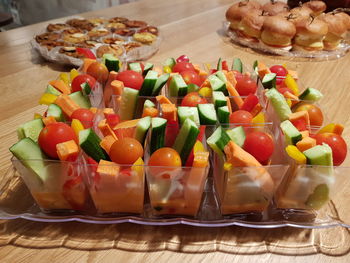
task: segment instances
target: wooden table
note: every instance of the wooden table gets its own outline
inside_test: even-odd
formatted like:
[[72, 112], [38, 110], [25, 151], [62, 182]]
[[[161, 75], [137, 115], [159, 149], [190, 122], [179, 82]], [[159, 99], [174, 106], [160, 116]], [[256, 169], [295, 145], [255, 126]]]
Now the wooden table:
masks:
[[[350, 234], [348, 230], [343, 228], [316, 230], [305, 230], [289, 228], [258, 230], [235, 227], [217, 228], [198, 228], [186, 226], [152, 227], [128, 224], [114, 225], [92, 225], [74, 222], [54, 224], [30, 222], [22, 220], [0, 221], [0, 262], [131, 262], [159, 261], [216, 262], [331, 262], [338, 261], [349, 262]], [[144, 20], [161, 28], [163, 40], [160, 50], [151, 60], [161, 62], [167, 57], [187, 54], [195, 62], [214, 62], [220, 57], [227, 58], [230, 62], [233, 57], [239, 57], [250, 66], [256, 58], [270, 64], [285, 62], [281, 58], [261, 55], [230, 43], [224, 35], [222, 25], [225, 11], [232, 0], [179, 0], [165, 1], [150, 0], [137, 2], [85, 14], [81, 16], [124, 16]], [[10, 165], [10, 154], [8, 149], [16, 140], [15, 130], [18, 125], [32, 118], [34, 113], [41, 109], [37, 102], [47, 82], [57, 77], [60, 72], [69, 69], [45, 61], [32, 51], [29, 42], [35, 33], [43, 29], [47, 23], [38, 24], [0, 33], [0, 128], [0, 175], [4, 173]], [[287, 64], [298, 71], [301, 79], [306, 86], [318, 88], [326, 95], [322, 103], [327, 112], [329, 119], [342, 123], [349, 127], [348, 103], [350, 96], [347, 88], [350, 87], [350, 58], [348, 54], [341, 59], [321, 62], [293, 61], [288, 59]], [[344, 136], [349, 139], [349, 128]]]

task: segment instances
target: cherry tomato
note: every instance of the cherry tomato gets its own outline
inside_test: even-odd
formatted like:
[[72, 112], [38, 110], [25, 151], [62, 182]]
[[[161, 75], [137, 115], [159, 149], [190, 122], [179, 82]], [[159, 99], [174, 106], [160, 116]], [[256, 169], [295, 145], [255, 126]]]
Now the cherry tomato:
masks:
[[125, 87], [127, 87], [138, 90], [141, 88], [143, 81], [144, 80], [141, 74], [137, 72], [130, 70], [125, 70], [127, 71], [120, 72], [117, 76], [117, 80], [121, 81], [123, 82]]
[[110, 149], [109, 154], [110, 157], [112, 161], [119, 164], [123, 164], [130, 165], [134, 163], [137, 159], [143, 156], [143, 148], [139, 141], [133, 138], [126, 137], [118, 140], [113, 143]]
[[271, 66], [270, 69], [271, 72], [276, 74], [278, 76], [286, 76], [288, 72], [285, 68], [286, 67], [284, 67], [280, 65], [273, 65], [275, 66]]
[[186, 84], [188, 84], [192, 83], [198, 85], [196, 86], [201, 86], [202, 82], [200, 77], [195, 71], [191, 71], [185, 70], [180, 73], [184, 80]]
[[93, 77], [87, 74], [83, 74], [76, 76], [73, 80], [71, 84], [72, 89], [72, 93], [73, 92], [81, 91], [81, 84], [87, 82], [92, 89], [94, 88], [96, 81], [97, 80]]
[[224, 70], [228, 71], [229, 70], [227, 61], [225, 60], [223, 60], [222, 63], [222, 70]]
[[278, 91], [282, 94], [283, 94], [288, 91], [289, 92], [292, 94], [294, 94], [292, 90], [286, 87], [280, 87], [282, 88], [277, 88]]
[[254, 131], [252, 132], [247, 134], [243, 147], [244, 151], [245, 150], [256, 158], [259, 162], [266, 165], [269, 159], [272, 155], [274, 150], [274, 143], [272, 139], [269, 135], [264, 132], [258, 131]]
[[244, 76], [243, 74], [238, 71], [234, 70], [233, 71], [234, 75], [236, 80], [237, 81], [241, 80]]
[[247, 76], [243, 76], [240, 80], [240, 78], [236, 79], [237, 81], [236, 88], [238, 92], [241, 96], [247, 96], [252, 93], [253, 94], [256, 92], [257, 88], [256, 82], [251, 79], [251, 78]]
[[181, 106], [195, 107], [199, 104], [203, 104], [207, 103], [207, 100], [199, 95], [197, 92], [193, 92], [189, 93], [184, 97], [182, 101]]
[[185, 55], [182, 55], [176, 59], [176, 61], [177, 63], [182, 62], [190, 62], [190, 61], [189, 57]]
[[92, 76], [97, 80], [102, 83], [106, 82], [108, 78], [109, 74], [109, 72], [107, 68], [104, 64], [97, 62], [93, 62], [87, 69], [87, 74], [91, 75]]
[[301, 105], [297, 105], [295, 109], [292, 110], [295, 112], [304, 111], [304, 110], [308, 112], [310, 120], [310, 125], [313, 126], [322, 126], [323, 122], [323, 115], [321, 110], [320, 109], [320, 108], [313, 104], [307, 103], [302, 103]]
[[276, 77], [276, 84], [277, 86], [281, 86], [286, 87], [285, 82], [285, 78], [283, 77]]
[[[171, 148], [167, 147], [163, 147], [155, 151], [151, 156], [148, 163], [149, 166], [153, 166], [172, 167], [181, 167], [181, 160], [180, 156], [177, 152], [177, 151]], [[152, 172], [157, 173], [163, 171], [169, 170], [170, 169], [158, 168], [154, 168], [153, 167]]]
[[44, 152], [51, 158], [56, 159], [58, 159], [57, 151], [56, 149], [56, 145], [60, 143], [72, 140], [76, 141], [78, 144], [78, 139], [73, 129], [68, 125], [64, 123], [60, 122], [55, 122], [57, 123], [52, 123], [48, 125], [42, 129], [39, 135], [38, 141], [39, 145]]
[[174, 72], [182, 73], [180, 72], [184, 71], [195, 71], [195, 70], [194, 66], [190, 63], [186, 62], [179, 62], [175, 64], [172, 70]]
[[337, 166], [343, 163], [346, 157], [347, 153], [347, 147], [346, 143], [343, 138], [339, 135], [334, 133], [322, 133], [320, 134], [316, 134], [315, 138], [318, 145], [322, 145], [320, 144], [324, 143], [328, 144], [331, 148], [332, 150], [333, 160], [333, 165]]
[[94, 114], [89, 110], [84, 108], [79, 108], [72, 113], [71, 118], [72, 119], [78, 119], [83, 125], [85, 129], [92, 127], [93, 125]]
[[249, 126], [252, 122], [253, 117], [251, 113], [247, 111], [243, 110], [239, 110], [232, 113], [231, 112], [230, 119], [230, 123], [241, 124], [243, 125], [241, 126]]

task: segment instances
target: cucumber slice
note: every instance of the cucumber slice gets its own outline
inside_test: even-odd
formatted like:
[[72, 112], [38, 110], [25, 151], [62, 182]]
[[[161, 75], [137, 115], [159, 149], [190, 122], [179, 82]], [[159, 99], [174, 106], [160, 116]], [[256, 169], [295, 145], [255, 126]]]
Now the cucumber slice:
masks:
[[196, 92], [201, 88], [199, 86], [193, 83], [189, 83], [191, 84], [188, 84], [187, 89], [188, 87], [188, 93], [192, 92]]
[[80, 85], [82, 90], [83, 95], [86, 96], [90, 95], [90, 94], [92, 90], [92, 89], [89, 84], [90, 83], [87, 82], [83, 83]]
[[85, 129], [80, 131], [79, 134], [79, 144], [86, 154], [93, 158], [95, 161], [99, 162], [101, 159], [105, 160], [109, 160], [108, 154], [106, 153], [104, 149], [101, 148], [100, 143], [101, 140], [95, 132], [90, 128], [89, 129]]
[[120, 68], [120, 62], [117, 57], [116, 57], [112, 54], [104, 54], [103, 57], [103, 62], [106, 66], [109, 72], [113, 71], [118, 72]]
[[219, 78], [215, 75], [210, 75], [208, 78], [209, 81], [212, 89], [214, 91], [220, 91], [225, 92], [226, 90], [226, 84]]
[[17, 135], [19, 139], [28, 138], [32, 139], [35, 142], [39, 141], [38, 140], [39, 135], [41, 131], [44, 127], [44, 125], [41, 119], [35, 119], [21, 125], [17, 130]]
[[262, 84], [265, 89], [277, 88], [276, 87], [276, 73], [269, 73], [267, 74], [263, 77]]
[[214, 132], [207, 140], [208, 145], [217, 153], [221, 155], [223, 154], [224, 148], [230, 140], [230, 138], [223, 128], [220, 125]]
[[271, 89], [269, 89], [265, 94], [267, 98], [268, 98], [281, 121], [287, 120], [292, 112], [285, 99], [281, 93], [276, 90], [278, 89], [273, 88]]
[[158, 72], [150, 70], [147, 74], [144, 80], [139, 92], [139, 96], [151, 96], [157, 80], [158, 78]]
[[176, 64], [176, 60], [173, 58], [170, 58], [166, 59], [166, 60], [163, 65], [165, 66], [169, 66], [172, 70], [175, 64]]
[[138, 90], [125, 87], [123, 90], [122, 97], [121, 95], [121, 100], [119, 112], [122, 121], [123, 120], [129, 120], [133, 119], [134, 114], [137, 102], [137, 100], [139, 92]]
[[232, 129], [226, 131], [231, 140], [241, 147], [243, 147], [246, 137], [244, 129], [242, 126], [239, 126]]
[[323, 144], [321, 145], [317, 145], [303, 152], [307, 159], [307, 163], [311, 165], [334, 166], [333, 165], [332, 150], [327, 144]]
[[52, 94], [58, 96], [62, 94], [62, 93], [52, 86], [53, 85], [48, 84], [46, 89], [45, 92], [46, 93]]
[[181, 96], [185, 96], [187, 93], [187, 85], [180, 74], [177, 74], [172, 76], [169, 87], [170, 95], [170, 96], [174, 97]]
[[303, 93], [299, 95], [299, 99], [301, 100], [305, 100], [315, 102], [319, 100], [323, 97], [323, 95], [319, 90], [312, 88], [308, 88], [302, 92]]
[[10, 152], [26, 167], [34, 172], [44, 182], [46, 178], [46, 174], [44, 172], [45, 165], [44, 164], [44, 159], [46, 159], [45, 155], [44, 154], [41, 150], [38, 144], [33, 141], [32, 139], [28, 138], [24, 138], [9, 148]]
[[142, 68], [140, 63], [136, 62], [132, 63], [129, 63], [128, 65], [128, 69], [142, 74]]
[[197, 137], [199, 133], [199, 129], [196, 124], [196, 123], [191, 120], [191, 119], [187, 118], [181, 128], [175, 140], [173, 147], [179, 154], [181, 158], [182, 164], [185, 164], [190, 153], [197, 139]]
[[285, 136], [286, 142], [288, 145], [293, 144], [291, 145], [296, 145], [296, 143], [302, 139], [302, 135], [298, 129], [288, 120], [284, 120], [280, 125], [281, 128]]
[[180, 124], [182, 125], [185, 121], [188, 118], [195, 122], [197, 126], [198, 125], [199, 127], [200, 123], [199, 116], [197, 107], [191, 107], [183, 106], [179, 106], [178, 109], [178, 113]]
[[241, 73], [243, 73], [243, 64], [240, 58], [235, 58], [233, 61], [232, 65], [231, 70], [235, 70]]
[[320, 209], [323, 205], [327, 203], [329, 199], [329, 189], [327, 185], [328, 184], [320, 184], [314, 189], [313, 193], [309, 195], [308, 199], [306, 200], [305, 205], [306, 205], [314, 209]]
[[222, 58], [219, 58], [218, 61], [217, 65], [217, 69], [218, 71], [222, 70]]
[[163, 87], [167, 82], [170, 76], [170, 74], [168, 73], [161, 75], [157, 80], [155, 84], [151, 95], [154, 96], [158, 96], [160, 92]]
[[144, 109], [147, 108], [154, 108], [157, 106], [150, 100], [146, 99], [144, 103], [143, 109], [144, 107]]
[[227, 124], [229, 123], [229, 119], [230, 113], [228, 107], [229, 106], [223, 106], [218, 108], [217, 113], [218, 119], [221, 124]]
[[223, 106], [227, 106], [227, 100], [223, 92], [219, 91], [214, 91], [212, 94], [214, 105], [216, 109]]
[[253, 69], [257, 74], [258, 72], [258, 62], [256, 59], [253, 64]]
[[143, 74], [141, 74], [145, 77], [149, 71], [153, 69], [154, 65], [152, 64], [147, 62], [144, 67]]
[[225, 75], [222, 71], [217, 71], [215, 74], [217, 77], [225, 83], [227, 82], [227, 79]]
[[72, 93], [68, 95], [68, 96], [82, 108], [90, 109], [91, 105], [90, 101], [88, 97], [83, 95], [84, 94], [80, 91], [79, 91]]
[[135, 139], [136, 139], [143, 145], [146, 135], [147, 132], [150, 127], [151, 123], [151, 119], [150, 115], [139, 120], [136, 126], [135, 135]]
[[199, 114], [200, 122], [201, 125], [215, 125], [217, 122], [217, 118], [215, 108], [213, 104], [198, 104], [197, 106]]
[[54, 104], [50, 104], [48, 107], [47, 112], [47, 116], [52, 116], [54, 117], [56, 121], [60, 122], [64, 122], [65, 120], [64, 114], [62, 110], [58, 105]]
[[150, 147], [150, 152], [151, 154], [157, 150], [158, 149], [164, 147], [165, 141], [165, 135], [167, 120], [162, 118], [156, 117], [154, 118], [152, 118], [151, 123], [152, 127]]

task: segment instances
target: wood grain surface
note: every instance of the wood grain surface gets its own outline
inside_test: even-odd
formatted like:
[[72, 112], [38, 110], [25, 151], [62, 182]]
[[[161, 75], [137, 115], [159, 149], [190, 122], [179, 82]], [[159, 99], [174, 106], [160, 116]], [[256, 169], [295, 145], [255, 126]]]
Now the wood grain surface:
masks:
[[[92, 225], [74, 222], [53, 224], [18, 220], [8, 221], [0, 221], [0, 262], [170, 262], [343, 262], [350, 262], [350, 231], [344, 228], [309, 230], [288, 228], [259, 230], [236, 227], [214, 228], [201, 228], [185, 226], [155, 227], [128, 224], [114, 225]], [[122, 16], [143, 20], [160, 27], [163, 40], [159, 52], [149, 60], [160, 62], [169, 56], [176, 57], [186, 53], [194, 62], [215, 62], [220, 57], [230, 60], [234, 57], [240, 57], [245, 64], [252, 65], [254, 60], [264, 61], [268, 64], [283, 63], [298, 71], [301, 79], [305, 86], [314, 87], [322, 91], [325, 96], [321, 104], [327, 113], [327, 118], [349, 127], [350, 77], [350, 55], [336, 60], [316, 62], [299, 59], [294, 60], [260, 54], [231, 43], [225, 36], [222, 27], [225, 11], [233, 0], [146, 0], [80, 15], [84, 17], [101, 16], [109, 17]], [[38, 105], [38, 101], [48, 81], [57, 77], [60, 71], [69, 71], [68, 68], [45, 61], [32, 51], [29, 41], [33, 38], [34, 34], [46, 28], [47, 22], [0, 33], [0, 103], [0, 176], [4, 174], [10, 166], [10, 155], [8, 148], [17, 140], [15, 131], [17, 126], [33, 117], [33, 113], [42, 111], [42, 107]], [[349, 144], [349, 129], [346, 129], [345, 138]], [[54, 20], [54, 22], [62, 21], [66, 18]]]

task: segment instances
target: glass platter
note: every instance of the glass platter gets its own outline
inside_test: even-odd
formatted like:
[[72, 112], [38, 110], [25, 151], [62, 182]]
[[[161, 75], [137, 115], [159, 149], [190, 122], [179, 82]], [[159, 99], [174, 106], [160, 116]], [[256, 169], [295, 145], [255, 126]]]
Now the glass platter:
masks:
[[[336, 227], [343, 227], [350, 228], [350, 213], [347, 208], [347, 204], [346, 200], [349, 200], [350, 194], [345, 190], [350, 188], [350, 180], [337, 180], [336, 187], [341, 187], [324, 208], [316, 212], [290, 211], [279, 212], [275, 209], [269, 210], [261, 214], [250, 214], [219, 217], [217, 211], [216, 200], [211, 189], [213, 187], [212, 178], [209, 178], [206, 185], [200, 214], [196, 218], [184, 217], [155, 217], [149, 216], [150, 205], [146, 197], [144, 212], [142, 216], [138, 216], [122, 214], [111, 214], [98, 216], [87, 213], [67, 212], [57, 213], [45, 213], [37, 206], [24, 183], [13, 167], [10, 167], [6, 173], [2, 177], [0, 183], [0, 219], [8, 220], [17, 219], [22, 219], [40, 222], [70, 222], [74, 221], [92, 224], [111, 224], [130, 223], [153, 226], [167, 226], [179, 224], [200, 227], [216, 227], [239, 226], [250, 228], [257, 228], [261, 229], [287, 227], [312, 229], [316, 229]], [[349, 167], [339, 167], [336, 172], [337, 176], [346, 179]], [[268, 220], [266, 212], [270, 214]]]
[[257, 42], [248, 41], [243, 38], [239, 37], [235, 32], [229, 29], [229, 22], [225, 21], [223, 23], [223, 27], [226, 34], [234, 43], [250, 48], [257, 51], [269, 54], [287, 57], [294, 58], [302, 58], [309, 59], [317, 61], [324, 61], [336, 59], [340, 58], [346, 55], [350, 48], [349, 39], [347, 39], [341, 43], [339, 48], [337, 50], [329, 51], [315, 51], [311, 52], [305, 51], [288, 51], [281, 49], [272, 48], [262, 43], [261, 41]]

